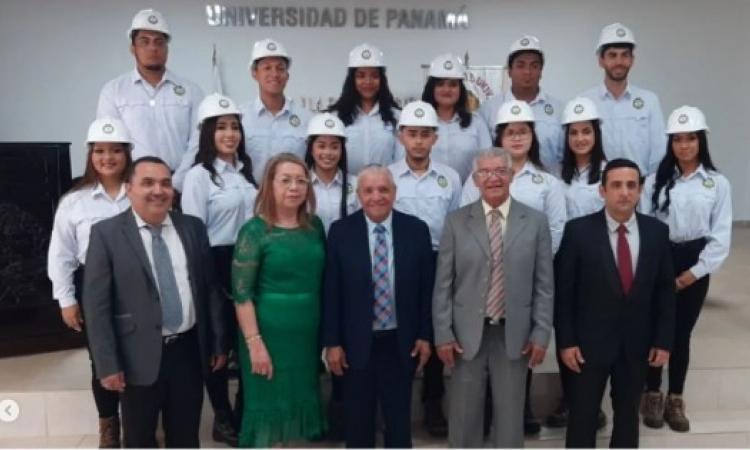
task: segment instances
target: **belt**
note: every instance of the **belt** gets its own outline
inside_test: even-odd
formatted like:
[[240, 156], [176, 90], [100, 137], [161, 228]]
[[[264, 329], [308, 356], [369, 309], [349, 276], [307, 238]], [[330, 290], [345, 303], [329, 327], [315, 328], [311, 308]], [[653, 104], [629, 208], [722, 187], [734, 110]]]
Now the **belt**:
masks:
[[489, 317], [485, 317], [484, 322], [485, 325], [494, 326], [504, 325], [505, 323], [505, 318], [494, 319]]
[[194, 328], [191, 328], [190, 330], [180, 333], [173, 334], [165, 336], [162, 336], [162, 341], [163, 345], [170, 345], [175, 343], [183, 338], [187, 337], [194, 332]]

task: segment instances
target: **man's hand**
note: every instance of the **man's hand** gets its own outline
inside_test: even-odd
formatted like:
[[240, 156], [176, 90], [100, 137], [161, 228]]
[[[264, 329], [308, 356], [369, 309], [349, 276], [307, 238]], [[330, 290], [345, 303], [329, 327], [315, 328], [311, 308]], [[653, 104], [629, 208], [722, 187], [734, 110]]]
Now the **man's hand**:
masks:
[[529, 341], [524, 347], [521, 352], [521, 354], [529, 357], [528, 367], [533, 368], [540, 364], [544, 359], [546, 352], [546, 348], [533, 342]]
[[665, 365], [668, 361], [670, 356], [670, 352], [665, 350], [654, 347], [650, 349], [648, 361], [651, 367], [661, 367]]
[[692, 273], [690, 270], [686, 270], [679, 275], [675, 280], [676, 284], [676, 290], [679, 291], [684, 289], [688, 287], [697, 281], [696, 277]]
[[349, 368], [347, 361], [345, 353], [342, 346], [337, 346], [333, 347], [326, 347], [326, 362], [329, 369], [334, 375], [341, 376], [344, 374], [344, 370]]
[[212, 355], [210, 359], [210, 365], [213, 373], [221, 369], [226, 365], [227, 359], [227, 355], [223, 354], [217, 355]]
[[581, 373], [581, 365], [585, 363], [584, 359], [579, 346], [572, 347], [564, 348], [560, 350], [560, 358], [563, 363], [567, 368], [576, 373]]
[[419, 356], [418, 364], [416, 369], [418, 373], [424, 366], [427, 362], [431, 354], [430, 345], [428, 341], [420, 339], [416, 339], [414, 347], [411, 352], [411, 357], [415, 357]]
[[459, 354], [463, 353], [463, 349], [455, 342], [448, 343], [437, 346], [437, 353], [439, 358], [447, 368], [453, 368], [455, 364], [455, 358], [454, 353]]
[[78, 332], [82, 332], [82, 327], [83, 321], [79, 305], [75, 304], [67, 307], [61, 308], [62, 319], [66, 326]]
[[107, 390], [112, 391], [123, 392], [126, 386], [123, 372], [118, 372], [118, 373], [105, 377], [100, 380], [101, 385]]

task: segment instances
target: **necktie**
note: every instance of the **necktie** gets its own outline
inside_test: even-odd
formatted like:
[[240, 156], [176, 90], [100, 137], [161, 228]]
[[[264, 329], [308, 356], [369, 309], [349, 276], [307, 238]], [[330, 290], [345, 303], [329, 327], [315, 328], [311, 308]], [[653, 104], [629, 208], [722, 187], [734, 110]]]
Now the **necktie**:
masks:
[[162, 226], [147, 226], [152, 236], [152, 254], [155, 272], [156, 272], [159, 289], [162, 314], [162, 326], [171, 331], [176, 332], [179, 328], [182, 322], [182, 306], [171, 259], [168, 248], [161, 235]]
[[494, 209], [490, 211], [491, 218], [489, 232], [491, 260], [490, 286], [487, 298], [486, 313], [489, 318], [497, 320], [502, 317], [504, 310], [504, 279], [503, 260], [502, 256], [503, 248], [501, 215], [498, 210]]
[[373, 273], [374, 295], [375, 299], [374, 306], [374, 315], [373, 330], [381, 330], [391, 328], [393, 322], [394, 316], [391, 288], [389, 276], [389, 270], [388, 249], [385, 237], [385, 228], [382, 224], [378, 224], [375, 228], [376, 240], [373, 255]]
[[617, 247], [617, 264], [623, 291], [627, 295], [632, 285], [633, 280], [632, 263], [630, 248], [626, 237], [627, 229], [622, 223], [617, 229], [618, 236]]

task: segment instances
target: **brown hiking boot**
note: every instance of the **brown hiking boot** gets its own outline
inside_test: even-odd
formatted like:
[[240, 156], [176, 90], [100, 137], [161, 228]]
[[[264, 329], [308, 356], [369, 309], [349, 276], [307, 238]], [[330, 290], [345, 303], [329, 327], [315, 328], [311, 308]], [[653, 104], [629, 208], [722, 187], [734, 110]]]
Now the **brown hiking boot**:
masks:
[[666, 418], [664, 410], [664, 395], [660, 392], [655, 392], [647, 391], [642, 394], [641, 405], [641, 413], [643, 417], [643, 424], [651, 428], [659, 428], [663, 427], [665, 418]]
[[121, 448], [120, 437], [120, 421], [118, 416], [112, 416], [114, 417], [102, 418], [99, 419], [99, 433], [100, 439], [99, 444], [99, 448]]
[[685, 407], [683, 399], [681, 395], [673, 394], [668, 394], [664, 414], [664, 419], [672, 430], [679, 432], [687, 432], [690, 428], [690, 424], [688, 419], [685, 414]]

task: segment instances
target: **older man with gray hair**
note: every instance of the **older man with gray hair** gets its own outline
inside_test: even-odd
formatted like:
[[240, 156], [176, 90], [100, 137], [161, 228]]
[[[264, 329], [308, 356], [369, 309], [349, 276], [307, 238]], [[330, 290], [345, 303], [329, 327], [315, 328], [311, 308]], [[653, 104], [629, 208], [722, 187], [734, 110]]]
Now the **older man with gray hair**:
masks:
[[380, 405], [385, 426], [385, 447], [411, 448], [411, 396], [414, 373], [424, 365], [430, 356], [432, 291], [434, 280], [434, 266], [430, 236], [427, 225], [418, 218], [392, 210], [397, 188], [389, 170], [381, 166], [368, 166], [359, 173], [357, 193], [362, 209], [332, 224], [328, 235], [321, 324], [322, 343], [326, 350], [326, 363], [333, 374], [343, 378], [343, 400], [345, 423], [344, 437], [347, 447], [375, 447], [376, 405]]
[[553, 262], [550, 233], [546, 217], [541, 213], [511, 198], [509, 188], [513, 175], [509, 154], [502, 147], [481, 151], [476, 157], [472, 176], [481, 193], [480, 199], [449, 214], [445, 222], [439, 253], [433, 299], [433, 324], [438, 355], [445, 365], [453, 368], [449, 389], [449, 446], [454, 447], [482, 447], [483, 408], [488, 375], [492, 393], [494, 435], [492, 439], [492, 447], [522, 447], [524, 396], [527, 367], [534, 367], [543, 361], [551, 333], [553, 310]]

